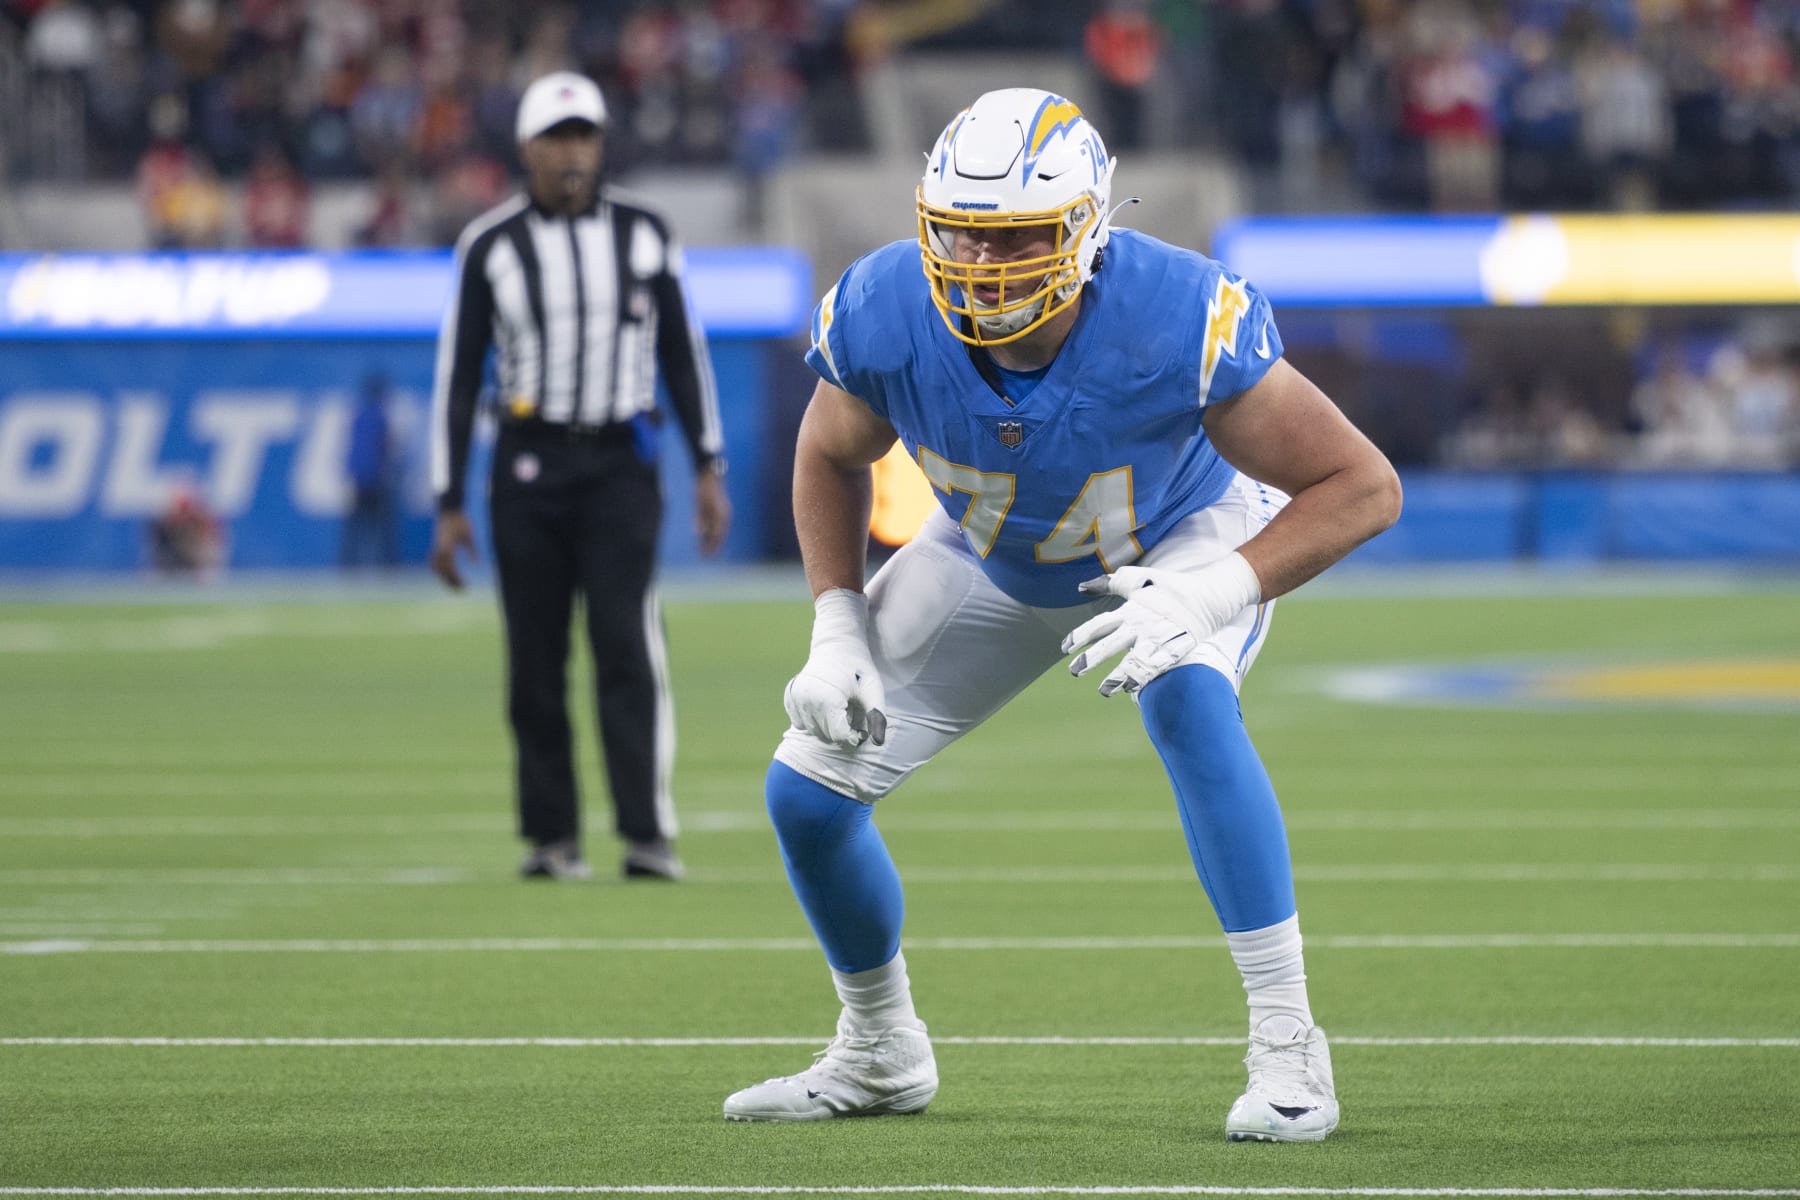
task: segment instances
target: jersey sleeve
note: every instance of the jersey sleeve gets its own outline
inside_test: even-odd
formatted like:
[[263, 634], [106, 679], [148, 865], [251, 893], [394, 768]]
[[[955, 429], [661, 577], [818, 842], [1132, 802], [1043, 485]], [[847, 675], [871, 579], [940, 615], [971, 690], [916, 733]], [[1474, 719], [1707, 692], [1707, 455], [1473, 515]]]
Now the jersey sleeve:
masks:
[[879, 327], [880, 315], [869, 312], [870, 272], [865, 258], [852, 265], [839, 282], [822, 296], [811, 318], [811, 343], [804, 360], [825, 381], [857, 397], [881, 418], [887, 419], [879, 368], [872, 360], [871, 347], [857, 338], [869, 336], [863, 327]]
[[805, 357], [807, 364], [826, 382], [847, 391], [851, 390], [846, 380], [848, 358], [845, 334], [837, 321], [838, 298], [844, 287], [841, 280], [821, 297], [812, 314], [810, 335], [811, 345]]
[[1200, 358], [1199, 403], [1201, 407], [1240, 395], [1258, 383], [1284, 351], [1267, 297], [1246, 281], [1219, 269], [1204, 289], [1205, 303], [1199, 334]]

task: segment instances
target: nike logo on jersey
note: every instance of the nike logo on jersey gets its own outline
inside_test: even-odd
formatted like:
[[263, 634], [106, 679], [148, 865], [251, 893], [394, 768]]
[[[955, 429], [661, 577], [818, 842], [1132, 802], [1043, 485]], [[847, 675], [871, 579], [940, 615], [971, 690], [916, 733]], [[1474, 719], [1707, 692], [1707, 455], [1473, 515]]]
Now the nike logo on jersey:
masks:
[[1262, 326], [1260, 339], [1255, 351], [1258, 357], [1267, 360], [1271, 357], [1271, 349], [1269, 343], [1269, 329], [1270, 319], [1265, 316]]

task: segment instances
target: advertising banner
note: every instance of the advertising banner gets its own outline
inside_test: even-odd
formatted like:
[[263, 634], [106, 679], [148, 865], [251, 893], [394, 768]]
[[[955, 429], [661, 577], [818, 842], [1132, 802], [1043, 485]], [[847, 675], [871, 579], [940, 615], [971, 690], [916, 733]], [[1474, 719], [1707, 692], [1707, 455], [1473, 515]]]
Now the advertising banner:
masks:
[[[219, 566], [248, 569], [333, 566], [342, 560], [423, 562], [428, 548], [432, 507], [425, 452], [436, 333], [451, 278], [448, 252], [354, 254], [0, 257], [0, 349], [8, 366], [0, 380], [0, 568], [111, 571], [150, 567], [168, 543], [157, 522], [177, 511], [201, 511], [216, 524]], [[805, 260], [785, 251], [725, 250], [692, 254], [689, 295], [706, 328], [718, 381], [737, 522], [722, 558], [743, 561], [760, 556], [765, 340], [803, 328], [812, 300]], [[351, 429], [366, 394], [388, 426], [387, 507], [352, 524]], [[695, 561], [687, 453], [672, 418], [664, 426], [665, 562]], [[478, 444], [474, 471], [485, 470], [485, 444]]]

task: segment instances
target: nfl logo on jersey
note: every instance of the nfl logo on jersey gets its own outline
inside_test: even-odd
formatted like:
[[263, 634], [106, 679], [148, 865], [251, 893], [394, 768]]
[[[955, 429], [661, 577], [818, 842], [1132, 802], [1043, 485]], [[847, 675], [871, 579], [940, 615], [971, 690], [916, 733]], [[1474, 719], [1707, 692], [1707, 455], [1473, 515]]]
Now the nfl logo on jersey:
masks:
[[998, 438], [1002, 445], [1008, 448], [1015, 448], [1021, 444], [1024, 432], [1022, 422], [1012, 421], [1000, 421], [998, 425]]

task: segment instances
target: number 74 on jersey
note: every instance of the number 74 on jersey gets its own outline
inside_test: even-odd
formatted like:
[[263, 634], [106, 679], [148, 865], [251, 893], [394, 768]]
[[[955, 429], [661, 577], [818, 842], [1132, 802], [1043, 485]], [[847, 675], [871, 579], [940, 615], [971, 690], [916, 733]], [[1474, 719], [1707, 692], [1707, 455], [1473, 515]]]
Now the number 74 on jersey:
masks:
[[[937, 501], [932, 492], [965, 494], [970, 498], [961, 522], [973, 550], [984, 559], [992, 551], [1016, 494], [1016, 475], [984, 471], [951, 462], [921, 446], [917, 464], [898, 441], [874, 467], [874, 503], [871, 516], [871, 534], [885, 544], [899, 546], [912, 539]], [[1034, 545], [1036, 562], [1066, 562], [1094, 555], [1105, 572], [1135, 560], [1142, 551], [1133, 533], [1136, 526], [1130, 466], [1090, 475], [1049, 535]]]

